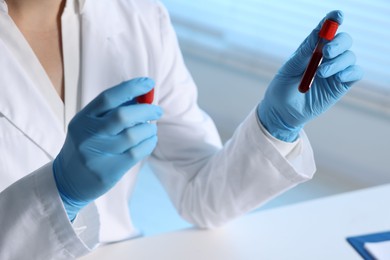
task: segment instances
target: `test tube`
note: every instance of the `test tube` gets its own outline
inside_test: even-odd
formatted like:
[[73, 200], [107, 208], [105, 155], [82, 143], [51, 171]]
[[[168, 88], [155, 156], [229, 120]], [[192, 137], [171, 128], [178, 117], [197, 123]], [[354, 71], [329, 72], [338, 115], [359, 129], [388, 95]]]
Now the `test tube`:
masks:
[[319, 37], [311, 58], [307, 67], [304, 73], [300, 83], [298, 89], [301, 93], [306, 93], [310, 88], [314, 80], [317, 69], [321, 62], [323, 58], [323, 53], [322, 51], [325, 44], [333, 39], [335, 35], [339, 25], [335, 20], [327, 19], [322, 26], [320, 31], [318, 35]]
[[154, 87], [152, 90], [145, 94], [141, 96], [138, 96], [136, 100], [137, 100], [138, 103], [141, 103], [152, 104], [154, 97]]

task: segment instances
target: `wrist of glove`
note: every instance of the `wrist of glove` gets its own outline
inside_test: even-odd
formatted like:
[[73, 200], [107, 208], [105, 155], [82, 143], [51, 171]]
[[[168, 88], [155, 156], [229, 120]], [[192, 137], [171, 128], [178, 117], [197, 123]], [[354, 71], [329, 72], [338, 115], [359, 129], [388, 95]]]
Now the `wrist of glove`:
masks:
[[274, 137], [280, 140], [287, 142], [292, 142], [296, 141], [299, 137], [299, 133], [302, 129], [304, 125], [292, 126], [288, 125], [287, 123], [282, 121], [282, 117], [279, 115], [277, 110], [273, 110], [269, 111], [269, 107], [270, 107], [264, 99], [257, 108], [257, 112], [259, 119], [261, 123], [268, 132]]
[[89, 201], [78, 201], [67, 196], [66, 188], [61, 185], [66, 182], [62, 179], [64, 175], [61, 172], [61, 167], [60, 162], [61, 161], [56, 158], [54, 162], [53, 163], [53, 172], [58, 191], [66, 212], [70, 221], [73, 222], [77, 215], [80, 210], [90, 203]]

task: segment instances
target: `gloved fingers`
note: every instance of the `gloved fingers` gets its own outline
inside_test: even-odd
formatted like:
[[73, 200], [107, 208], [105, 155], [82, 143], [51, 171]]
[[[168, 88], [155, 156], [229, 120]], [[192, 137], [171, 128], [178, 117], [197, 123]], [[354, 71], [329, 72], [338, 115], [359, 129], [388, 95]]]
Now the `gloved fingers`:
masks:
[[[343, 96], [355, 82], [359, 81], [363, 76], [363, 70], [359, 66], [353, 65], [339, 72], [330, 78], [324, 79], [320, 78], [319, 81], [325, 81], [328, 83], [327, 85], [315, 86], [318, 91], [322, 92], [322, 95], [326, 95], [328, 98], [332, 98], [333, 101], [337, 100]], [[329, 103], [330, 99], [327, 99]]]
[[145, 140], [157, 135], [157, 127], [155, 124], [147, 123], [142, 123], [144, 124], [139, 124], [133, 127], [127, 128], [117, 135], [109, 138], [97, 145], [96, 149], [98, 149], [107, 153], [116, 154], [121, 154], [130, 149], [138, 145]]
[[[91, 189], [97, 189], [97, 192], [106, 190], [116, 184], [128, 170], [136, 164], [147, 156], [151, 154], [156, 146], [157, 142], [157, 137], [158, 136], [154, 135], [149, 138], [145, 139], [135, 146], [119, 154], [107, 154], [103, 157], [95, 158], [95, 162], [91, 163], [92, 172], [96, 172], [96, 178], [93, 178], [98, 181], [94, 183], [94, 187]], [[85, 183], [86, 186], [91, 184]], [[98, 196], [91, 196], [96, 198]]]
[[342, 11], [340, 10], [334, 10], [330, 12], [320, 21], [321, 22], [317, 25], [316, 29], [319, 31], [321, 28], [324, 22], [328, 19], [332, 20], [336, 22], [340, 25], [343, 23], [344, 15]]
[[363, 70], [360, 66], [356, 65], [353, 65], [343, 70], [336, 74], [335, 79], [336, 77], [336, 80], [342, 83], [349, 83], [349, 85], [351, 85], [356, 82], [362, 79], [364, 75], [364, 71]]
[[288, 76], [300, 76], [304, 72], [319, 39], [318, 34], [325, 20], [330, 19], [335, 21], [341, 25], [343, 21], [343, 14], [340, 10], [336, 10], [327, 14], [320, 22], [316, 27], [306, 38], [301, 44], [292, 56], [278, 72], [282, 74]]
[[111, 135], [111, 136], [116, 135], [128, 128], [151, 121], [158, 120], [162, 116], [163, 112], [159, 106], [146, 104], [137, 104], [135, 105], [121, 106], [113, 110], [108, 113], [103, 117], [100, 123], [99, 129], [96, 131], [102, 134]]
[[153, 88], [155, 83], [152, 79], [148, 78], [136, 78], [131, 80], [123, 82], [118, 85], [108, 89], [103, 92], [86, 106], [83, 111], [91, 115], [96, 116], [102, 116], [109, 111], [126, 103], [131, 101], [135, 98], [142, 95], [147, 93]]
[[318, 67], [317, 74], [318, 76], [323, 78], [327, 78], [334, 75], [343, 70], [355, 64], [356, 60], [356, 56], [353, 52], [348, 50], [349, 51], [346, 51], [342, 54], [333, 59], [328, 60], [323, 63]]
[[129, 163], [129, 167], [133, 166], [134, 165], [152, 153], [155, 148], [157, 144], [158, 137], [155, 135], [143, 141], [136, 146], [128, 150], [121, 154], [118, 158], [121, 161], [126, 161]]
[[346, 51], [351, 48], [353, 41], [351, 36], [347, 33], [342, 32], [342, 33], [337, 34], [334, 39], [325, 45], [323, 49], [323, 54], [324, 58], [328, 59], [332, 59], [338, 56]]

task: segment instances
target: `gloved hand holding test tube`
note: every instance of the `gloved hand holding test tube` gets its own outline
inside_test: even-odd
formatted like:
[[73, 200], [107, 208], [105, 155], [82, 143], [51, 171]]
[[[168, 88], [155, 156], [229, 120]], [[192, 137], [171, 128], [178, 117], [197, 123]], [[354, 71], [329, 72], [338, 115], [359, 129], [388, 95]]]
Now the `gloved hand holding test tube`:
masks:
[[[153, 98], [154, 81], [149, 78], [135, 78], [121, 83], [104, 91], [94, 99], [75, 116], [69, 124], [67, 136], [61, 151], [53, 163], [53, 172], [57, 187], [70, 221], [73, 220], [81, 209], [111, 189], [129, 169], [152, 153], [157, 143], [157, 126], [148, 122], [156, 121], [162, 116], [163, 112], [159, 106], [148, 104], [140, 104], [140, 102], [151, 102]], [[134, 104], [132, 100], [137, 100], [138, 104]]]
[[300, 132], [306, 124], [329, 109], [348, 92], [352, 85], [363, 77], [363, 71], [356, 63], [356, 57], [350, 49], [352, 45], [352, 38], [347, 32], [336, 33], [338, 26], [342, 24], [344, 17], [342, 11], [336, 10], [326, 15], [297, 49], [285, 64], [280, 68], [268, 87], [263, 99], [257, 109], [259, 120], [265, 128], [273, 137], [286, 142], [293, 142], [297, 140]]

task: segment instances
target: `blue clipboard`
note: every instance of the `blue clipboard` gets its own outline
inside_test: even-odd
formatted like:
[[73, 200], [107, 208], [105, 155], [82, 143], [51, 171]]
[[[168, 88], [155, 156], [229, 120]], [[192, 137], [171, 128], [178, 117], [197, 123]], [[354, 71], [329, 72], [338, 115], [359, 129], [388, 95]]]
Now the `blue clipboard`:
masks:
[[364, 248], [364, 244], [370, 242], [379, 242], [386, 241], [390, 240], [390, 231], [386, 232], [376, 233], [365, 235], [359, 236], [349, 237], [346, 239], [357, 252], [366, 260], [375, 260], [368, 251]]

